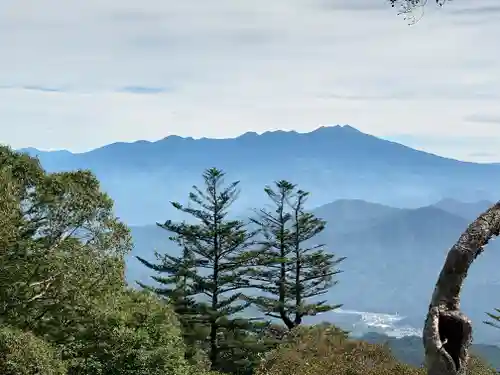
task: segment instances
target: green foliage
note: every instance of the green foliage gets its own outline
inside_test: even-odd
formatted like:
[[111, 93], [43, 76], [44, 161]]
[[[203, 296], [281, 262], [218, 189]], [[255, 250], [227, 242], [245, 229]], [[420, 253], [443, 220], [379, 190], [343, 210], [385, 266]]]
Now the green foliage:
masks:
[[472, 355], [469, 360], [468, 367], [468, 373], [472, 375], [498, 375], [498, 373], [494, 368], [479, 357], [474, 355]]
[[239, 331], [250, 328], [250, 322], [244, 319], [233, 318], [234, 314], [242, 312], [249, 304], [243, 300], [241, 289], [250, 286], [246, 277], [250, 240], [254, 234], [246, 230], [245, 222], [228, 219], [228, 210], [239, 194], [237, 181], [224, 186], [224, 171], [213, 168], [205, 171], [203, 177], [205, 186], [203, 190], [195, 186], [189, 196], [189, 205], [185, 206], [174, 201], [172, 206], [196, 219], [197, 224], [175, 223], [169, 220], [160, 226], [175, 235], [169, 238], [176, 243], [184, 250], [180, 257], [164, 256], [160, 264], [154, 265], [141, 258], [139, 260], [152, 269], [167, 276], [154, 278], [163, 287], [153, 289], [159, 294], [168, 297], [177, 308], [176, 312], [182, 315], [181, 320], [185, 329], [185, 337], [193, 337], [192, 328], [202, 329], [203, 325], [208, 328], [208, 336], [205, 340], [212, 369], [217, 369], [225, 351], [233, 350], [235, 342], [229, 342], [229, 337], [234, 337]]
[[58, 327], [64, 326], [83, 310], [87, 309], [93, 297], [98, 296], [107, 291], [124, 288], [124, 255], [131, 249], [131, 240], [127, 227], [113, 216], [113, 202], [108, 196], [100, 191], [99, 182], [89, 171], [82, 171], [47, 174], [40, 166], [38, 160], [4, 147], [0, 147], [0, 185], [6, 192], [0, 199], [2, 227], [0, 231], [0, 261], [2, 268], [0, 287], [0, 322], [31, 330], [40, 335], [48, 334]]
[[67, 360], [69, 370], [67, 374], [108, 375], [116, 374], [145, 375], [183, 375], [188, 373], [189, 367], [184, 358], [184, 346], [177, 318], [169, 306], [162, 303], [156, 297], [144, 292], [128, 291], [124, 293], [113, 293], [102, 299], [89, 313], [73, 342], [64, 347], [64, 356]]
[[491, 320], [489, 321], [484, 321], [484, 323], [491, 326], [496, 328], [500, 328], [500, 309], [494, 309], [495, 311], [495, 313], [486, 313]]
[[[162, 286], [157, 287], [153, 287], [139, 283], [144, 289], [154, 292], [160, 297], [166, 299], [173, 308], [175, 312], [178, 316], [182, 326], [182, 333], [187, 347], [186, 358], [193, 363], [199, 363], [209, 359], [204, 358], [203, 352], [203, 348], [206, 348], [206, 339], [209, 333], [209, 328], [206, 322], [200, 314], [198, 310], [198, 306], [193, 297], [194, 293], [190, 276], [196, 272], [196, 267], [199, 263], [190, 249], [184, 245], [184, 239], [180, 237], [171, 237], [171, 240], [183, 245], [182, 248], [182, 256], [176, 257], [166, 254], [155, 254], [161, 264], [153, 264], [140, 257], [136, 257], [145, 265], [161, 275], [151, 277]], [[167, 228], [162, 224], [156, 224], [165, 230]]]
[[[320, 325], [308, 327], [300, 326], [292, 330], [286, 336], [285, 342], [266, 356], [254, 375], [310, 375], [317, 374], [342, 375], [426, 375], [426, 369], [422, 367], [418, 368], [399, 362], [394, 356], [387, 345], [373, 344], [362, 341], [349, 339], [346, 333], [332, 325]], [[478, 357], [473, 355], [469, 361], [468, 374], [475, 375], [493, 375], [497, 373], [494, 369]]]
[[258, 226], [263, 237], [262, 247], [258, 252], [258, 258], [251, 272], [251, 279], [257, 282], [257, 286], [269, 296], [253, 297], [253, 302], [264, 312], [269, 316], [281, 319], [289, 329], [301, 324], [304, 316], [310, 316], [335, 309], [342, 305], [328, 305], [326, 300], [312, 300], [325, 293], [336, 283], [334, 276], [340, 272], [334, 267], [345, 258], [337, 258], [332, 254], [325, 252], [324, 245], [311, 243], [315, 236], [323, 231], [326, 223], [312, 214], [305, 211], [304, 206], [309, 193], [296, 189], [296, 185], [283, 180], [276, 183], [275, 189], [266, 186], [265, 191], [275, 208], [274, 213], [262, 208], [258, 213], [258, 217], [251, 220]]
[[23, 332], [19, 330], [3, 326], [0, 329], [0, 373], [3, 375], [66, 375], [66, 370], [63, 363], [52, 347], [41, 339], [29, 332]]
[[415, 369], [396, 361], [387, 347], [367, 343], [346, 338], [345, 332], [332, 327], [298, 327], [293, 333], [288, 342], [282, 345], [267, 356], [256, 373], [256, 375], [311, 375], [315, 374], [342, 375], [390, 375], [412, 375], [423, 374], [421, 370]]
[[259, 365], [263, 356], [268, 352], [276, 347], [283, 338], [273, 335], [273, 329], [277, 329], [268, 322], [253, 322], [243, 329], [227, 330], [222, 332], [223, 338], [221, 342], [224, 349], [221, 354], [218, 364], [218, 369], [225, 373], [241, 375], [251, 375]]

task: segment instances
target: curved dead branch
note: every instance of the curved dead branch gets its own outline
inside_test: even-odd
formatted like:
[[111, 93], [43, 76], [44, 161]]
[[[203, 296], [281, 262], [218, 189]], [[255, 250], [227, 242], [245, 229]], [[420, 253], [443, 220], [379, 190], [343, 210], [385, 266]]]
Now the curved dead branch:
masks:
[[500, 233], [500, 200], [475, 220], [460, 237], [456, 244], [451, 248], [439, 276], [431, 301], [423, 332], [423, 337], [428, 375], [462, 375], [466, 374], [468, 358], [468, 350], [472, 340], [472, 324], [469, 318], [460, 311], [460, 292], [469, 268], [473, 261], [483, 250], [488, 241]]

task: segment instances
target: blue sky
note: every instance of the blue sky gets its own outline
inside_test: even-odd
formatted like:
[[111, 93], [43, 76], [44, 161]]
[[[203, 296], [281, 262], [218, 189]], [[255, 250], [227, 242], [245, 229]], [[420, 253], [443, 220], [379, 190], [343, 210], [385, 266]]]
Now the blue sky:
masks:
[[430, 3], [422, 20], [411, 28], [384, 0], [72, 0], [15, 1], [8, 0], [0, 4], [0, 128], [3, 141], [14, 146], [83, 151], [116, 141], [153, 140], [172, 134], [197, 137], [233, 137], [248, 131], [284, 129], [308, 131], [327, 124], [349, 124], [365, 132], [403, 142], [413, 147], [465, 160], [500, 161], [500, 53], [497, 47], [500, 33], [500, 7], [497, 0], [454, 0], [438, 10]]

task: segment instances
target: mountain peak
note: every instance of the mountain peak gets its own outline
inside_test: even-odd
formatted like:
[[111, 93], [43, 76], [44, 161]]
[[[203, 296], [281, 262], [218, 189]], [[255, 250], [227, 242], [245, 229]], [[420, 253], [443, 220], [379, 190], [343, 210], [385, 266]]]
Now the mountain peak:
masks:
[[73, 155], [68, 151], [63, 149], [61, 150], [47, 150], [49, 151], [42, 150], [32, 147], [26, 147], [28, 148], [23, 148], [16, 150], [23, 153], [26, 153], [32, 156], [37, 156], [44, 153], [50, 154], [54, 156], [64, 156]]
[[357, 129], [349, 125], [323, 125], [311, 131], [303, 132], [298, 132], [294, 130], [280, 130], [282, 129], [265, 131], [260, 134], [256, 132], [252, 131], [246, 132], [239, 136], [231, 139], [238, 139], [243, 138], [247, 139], [254, 138], [261, 136], [285, 136], [318, 135], [325, 136], [329, 135], [342, 134], [359, 134], [368, 135], [363, 133]]
[[329, 132], [334, 131], [338, 132], [339, 131], [356, 133], [361, 134], [365, 134], [363, 133], [357, 129], [349, 125], [345, 124], [346, 125], [334, 125], [336, 126], [325, 125], [321, 126], [315, 130], [312, 131], [312, 133], [319, 132]]
[[258, 137], [259, 135], [258, 133], [253, 131], [248, 131], [250, 132], [246, 132], [238, 137], [242, 138], [244, 137], [251, 138]]

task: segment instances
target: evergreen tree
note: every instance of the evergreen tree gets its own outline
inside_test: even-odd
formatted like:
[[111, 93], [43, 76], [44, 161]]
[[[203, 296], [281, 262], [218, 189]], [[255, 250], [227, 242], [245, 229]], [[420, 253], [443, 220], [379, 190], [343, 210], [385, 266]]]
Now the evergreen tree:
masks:
[[225, 351], [232, 350], [239, 342], [224, 341], [224, 337], [229, 337], [228, 332], [250, 328], [252, 322], [233, 316], [247, 308], [249, 304], [245, 299], [241, 289], [251, 287], [246, 274], [248, 269], [247, 264], [252, 253], [249, 251], [254, 233], [247, 231], [245, 222], [228, 218], [228, 210], [239, 194], [238, 181], [225, 186], [223, 180], [225, 172], [212, 167], [204, 172], [203, 177], [205, 186], [203, 191], [195, 185], [189, 196], [189, 204], [185, 206], [177, 202], [172, 202], [173, 207], [193, 217], [198, 223], [190, 224], [185, 222], [175, 223], [169, 220], [160, 226], [174, 234], [171, 239], [182, 245], [184, 251], [180, 257], [166, 256], [163, 264], [156, 266], [140, 259], [146, 266], [159, 272], [167, 273], [168, 277], [154, 279], [161, 284], [168, 285], [163, 291], [156, 290], [179, 303], [181, 294], [184, 301], [189, 297], [191, 304], [189, 309], [181, 315], [189, 313], [192, 317], [194, 310], [198, 324], [203, 324], [208, 327], [207, 347], [212, 369], [217, 369]]
[[266, 294], [252, 299], [255, 304], [267, 315], [271, 317], [281, 319], [286, 326], [291, 329], [301, 324], [304, 316], [311, 316], [321, 312], [329, 311], [337, 308], [342, 305], [329, 305], [326, 300], [317, 301], [313, 299], [326, 293], [330, 287], [336, 284], [334, 276], [340, 272], [336, 267], [344, 258], [336, 258], [334, 254], [327, 253], [323, 245], [311, 245], [313, 238], [323, 231], [326, 223], [303, 209], [309, 193], [297, 189], [295, 184], [282, 180], [276, 183], [276, 189], [266, 186], [265, 191], [275, 207], [274, 212], [264, 209], [258, 210], [258, 216], [251, 221], [259, 227], [262, 238], [259, 259], [251, 271], [251, 279], [257, 283], [257, 287]]
[[[200, 348], [203, 349], [207, 326], [197, 310], [197, 304], [194, 298], [195, 293], [193, 285], [190, 281], [193, 277], [193, 274], [197, 272], [196, 266], [199, 265], [194, 257], [193, 253], [189, 248], [185, 246], [183, 238], [178, 236], [170, 236], [169, 239], [177, 244], [182, 250], [181, 256], [177, 257], [166, 254], [154, 253], [160, 264], [154, 264], [138, 256], [136, 258], [147, 267], [159, 273], [159, 276], [152, 276], [152, 278], [157, 284], [157, 286], [146, 285], [140, 282], [137, 283], [145, 289], [154, 292], [160, 297], [165, 299], [172, 307], [174, 311], [178, 316], [181, 324], [184, 341], [186, 345], [186, 359], [194, 361]], [[168, 230], [163, 224], [157, 223], [160, 228]]]

